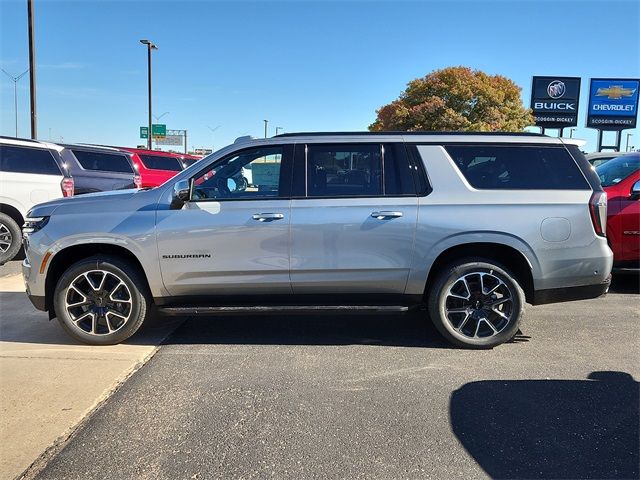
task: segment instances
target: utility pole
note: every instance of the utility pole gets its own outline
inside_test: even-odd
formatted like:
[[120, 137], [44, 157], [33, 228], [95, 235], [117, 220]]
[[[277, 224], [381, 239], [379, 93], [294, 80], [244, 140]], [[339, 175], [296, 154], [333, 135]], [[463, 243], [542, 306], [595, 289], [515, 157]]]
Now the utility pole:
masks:
[[148, 68], [148, 134], [147, 145], [149, 150], [153, 149], [152, 148], [152, 59], [151, 61], [152, 54], [152, 50], [156, 50], [159, 48], [149, 40], [143, 39], [139, 42], [147, 46], [148, 54], [147, 64]]
[[14, 98], [15, 120], [15, 133], [16, 139], [18, 136], [18, 113], [17, 92], [17, 82], [26, 75], [29, 71], [29, 69], [19, 75], [15, 77], [3, 69], [2, 68], [2, 72], [6, 74], [14, 83]]
[[264, 138], [267, 138], [268, 120], [265, 119], [264, 122]]
[[633, 134], [631, 133], [627, 133], [626, 136], [626, 145], [625, 152], [628, 152], [629, 150], [629, 140], [632, 135], [633, 137]]
[[35, 43], [34, 20], [34, 15], [33, 0], [28, 0], [28, 26], [29, 48], [30, 93], [30, 114], [31, 136], [32, 140], [37, 138], [37, 120], [36, 97], [36, 80], [35, 57]]

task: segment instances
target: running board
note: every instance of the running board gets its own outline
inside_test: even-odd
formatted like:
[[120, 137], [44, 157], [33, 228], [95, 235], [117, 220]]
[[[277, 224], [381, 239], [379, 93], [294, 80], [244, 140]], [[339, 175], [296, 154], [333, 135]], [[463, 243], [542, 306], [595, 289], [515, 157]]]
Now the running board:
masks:
[[356, 306], [348, 305], [326, 306], [309, 306], [286, 305], [282, 306], [214, 306], [192, 307], [164, 307], [158, 308], [158, 311], [167, 315], [208, 315], [231, 314], [256, 314], [285, 313], [320, 313], [329, 312], [352, 313], [400, 313], [409, 311], [411, 307], [405, 306], [370, 306], [362, 305]]

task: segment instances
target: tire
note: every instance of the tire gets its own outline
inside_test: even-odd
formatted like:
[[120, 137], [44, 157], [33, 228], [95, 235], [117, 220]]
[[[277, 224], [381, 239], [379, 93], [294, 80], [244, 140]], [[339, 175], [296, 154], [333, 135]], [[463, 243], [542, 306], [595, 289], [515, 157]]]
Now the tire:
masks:
[[0, 266], [11, 260], [17, 255], [21, 247], [21, 229], [14, 219], [4, 213], [0, 213]]
[[98, 255], [79, 261], [66, 270], [59, 280], [55, 289], [53, 302], [56, 315], [61, 325], [70, 336], [81, 342], [92, 345], [111, 345], [123, 342], [137, 332], [142, 325], [152, 303], [142, 273], [118, 257], [103, 255]]
[[489, 349], [511, 340], [517, 334], [524, 312], [525, 294], [512, 273], [506, 268], [491, 260], [479, 258], [465, 258], [451, 263], [438, 274], [428, 294], [427, 304], [429, 315], [435, 327], [449, 342], [461, 347], [475, 349]]

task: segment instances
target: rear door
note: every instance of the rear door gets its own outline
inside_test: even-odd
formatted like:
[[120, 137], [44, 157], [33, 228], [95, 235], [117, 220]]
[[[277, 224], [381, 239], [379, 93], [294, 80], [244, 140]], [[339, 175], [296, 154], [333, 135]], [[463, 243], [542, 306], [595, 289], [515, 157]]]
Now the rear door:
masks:
[[[172, 296], [290, 294], [289, 265], [289, 247], [291, 164], [293, 147], [289, 145], [278, 146], [252, 147], [231, 154], [204, 168], [192, 177], [191, 200], [180, 209], [159, 210], [157, 218], [157, 242], [163, 281]], [[242, 174], [246, 166], [251, 166], [252, 180], [248, 181]]]
[[101, 151], [73, 148], [62, 153], [68, 154], [72, 153], [79, 166], [73, 172], [76, 194], [134, 188], [133, 176], [134, 174], [132, 164], [126, 154], [117, 152]]
[[418, 201], [404, 145], [400, 143], [343, 143], [297, 145], [294, 172], [294, 197], [291, 208], [291, 278], [294, 294], [331, 293], [404, 293], [411, 262], [417, 218]]
[[6, 199], [6, 203], [13, 205], [24, 215], [33, 205], [55, 199], [63, 196], [61, 185], [63, 174], [51, 151], [46, 149], [4, 144], [0, 146], [0, 199]]

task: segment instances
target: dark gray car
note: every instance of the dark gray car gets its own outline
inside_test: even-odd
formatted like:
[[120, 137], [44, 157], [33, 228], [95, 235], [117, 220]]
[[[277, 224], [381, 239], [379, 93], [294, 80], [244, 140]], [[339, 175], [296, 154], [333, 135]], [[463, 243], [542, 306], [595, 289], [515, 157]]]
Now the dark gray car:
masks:
[[79, 195], [87, 193], [134, 188], [139, 187], [140, 183], [140, 178], [137, 172], [129, 154], [112, 148], [83, 145], [63, 145], [62, 156], [75, 183], [75, 194]]

